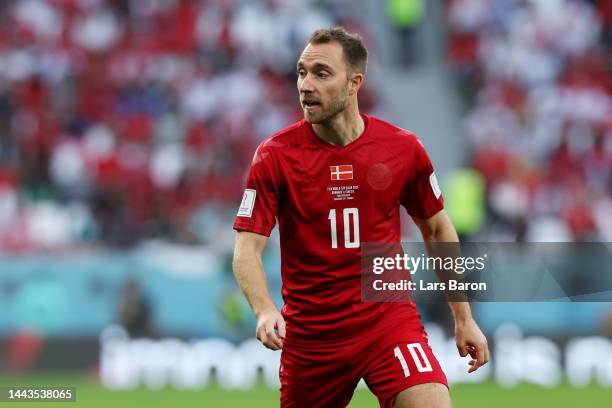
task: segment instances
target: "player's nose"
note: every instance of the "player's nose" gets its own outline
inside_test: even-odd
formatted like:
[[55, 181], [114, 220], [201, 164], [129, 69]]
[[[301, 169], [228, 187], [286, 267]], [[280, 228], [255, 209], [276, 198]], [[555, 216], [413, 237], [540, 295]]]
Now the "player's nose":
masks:
[[310, 75], [307, 74], [307, 75], [302, 78], [298, 81], [298, 89], [300, 93], [309, 93], [314, 91], [314, 87], [312, 82], [310, 79]]

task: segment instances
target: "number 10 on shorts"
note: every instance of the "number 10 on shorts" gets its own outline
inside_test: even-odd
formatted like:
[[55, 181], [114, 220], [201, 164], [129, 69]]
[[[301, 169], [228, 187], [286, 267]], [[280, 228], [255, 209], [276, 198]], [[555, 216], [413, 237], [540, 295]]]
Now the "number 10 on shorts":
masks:
[[[418, 372], [428, 372], [432, 371], [431, 365], [420, 343], [410, 343], [406, 345], [406, 347], [410, 356], [414, 362]], [[409, 377], [410, 373], [407, 362], [399, 345], [394, 348], [394, 355], [399, 361], [403, 370], [405, 377]]]

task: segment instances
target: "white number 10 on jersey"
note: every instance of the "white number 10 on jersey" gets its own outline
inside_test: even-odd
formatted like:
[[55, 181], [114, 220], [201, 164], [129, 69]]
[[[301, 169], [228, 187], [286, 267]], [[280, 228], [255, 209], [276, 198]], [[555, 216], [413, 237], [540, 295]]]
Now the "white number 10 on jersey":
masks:
[[[344, 208], [342, 211], [343, 215], [344, 235], [344, 248], [359, 248], [360, 244], [359, 223], [359, 217], [358, 208]], [[331, 247], [335, 249], [338, 248], [338, 240], [337, 227], [336, 210], [331, 208], [328, 218], [330, 220], [331, 228]], [[351, 233], [351, 224], [352, 226], [353, 233]]]
[[[420, 343], [412, 343], [405, 345], [416, 367], [418, 372], [429, 372], [433, 371], [432, 367]], [[406, 360], [399, 346], [394, 348], [394, 355], [399, 361], [401, 365], [405, 377], [410, 376], [409, 368]]]

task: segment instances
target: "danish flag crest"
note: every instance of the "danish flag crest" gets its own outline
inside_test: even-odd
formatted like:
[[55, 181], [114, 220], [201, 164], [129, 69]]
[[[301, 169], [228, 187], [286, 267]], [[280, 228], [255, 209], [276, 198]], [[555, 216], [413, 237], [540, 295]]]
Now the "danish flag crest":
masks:
[[349, 180], [353, 179], [353, 165], [337, 165], [335, 166], [330, 166], [331, 180]]

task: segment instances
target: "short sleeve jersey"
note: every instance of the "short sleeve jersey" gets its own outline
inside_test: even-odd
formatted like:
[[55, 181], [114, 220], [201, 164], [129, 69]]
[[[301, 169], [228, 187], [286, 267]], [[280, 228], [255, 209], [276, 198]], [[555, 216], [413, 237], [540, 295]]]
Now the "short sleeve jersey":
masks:
[[343, 147], [331, 145], [317, 137], [309, 123], [303, 120], [277, 133], [262, 143], [257, 149], [247, 177], [245, 192], [233, 228], [268, 236], [278, 221], [280, 237], [283, 307], [282, 312], [287, 324], [287, 338], [301, 338], [332, 339], [349, 338], [385, 322], [391, 326], [396, 319], [413, 318], [417, 311], [413, 303], [378, 303], [361, 301], [361, 246], [364, 242], [391, 243], [400, 241], [400, 204], [413, 218], [428, 219], [443, 208], [443, 198], [430, 160], [421, 142], [414, 134], [379, 119], [363, 115], [365, 130], [359, 138]]

